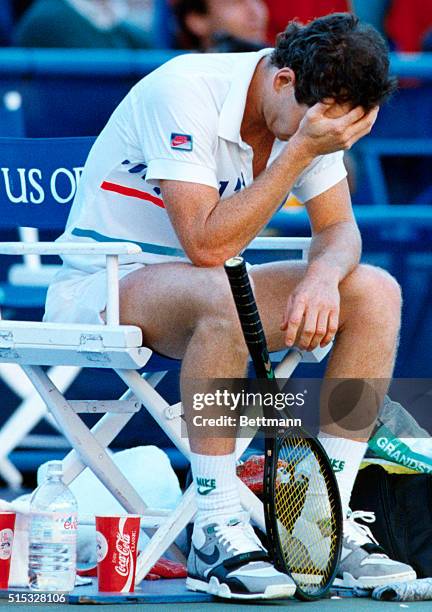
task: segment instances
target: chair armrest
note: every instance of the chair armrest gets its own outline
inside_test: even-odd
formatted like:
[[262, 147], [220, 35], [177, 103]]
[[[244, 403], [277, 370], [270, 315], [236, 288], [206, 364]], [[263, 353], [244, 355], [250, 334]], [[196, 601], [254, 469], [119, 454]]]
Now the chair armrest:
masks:
[[284, 250], [282, 249], [291, 250], [295, 250], [308, 251], [310, 247], [311, 239], [310, 237], [256, 237], [247, 247], [247, 249], [272, 250]]
[[61, 255], [65, 254], [88, 255], [102, 255], [106, 257], [107, 286], [106, 319], [108, 325], [119, 325], [119, 263], [118, 259], [120, 255], [126, 255], [137, 254], [141, 252], [141, 248], [134, 243], [120, 242], [83, 243], [69, 242], [35, 242], [31, 243], [11, 242], [0, 243], [0, 255]]
[[59, 255], [66, 254], [89, 255], [101, 255], [114, 256], [136, 254], [141, 252], [141, 248], [134, 243], [122, 242], [79, 243], [75, 242], [36, 242], [32, 243], [10, 242], [0, 242], [0, 255], [27, 255], [31, 254], [42, 255]]

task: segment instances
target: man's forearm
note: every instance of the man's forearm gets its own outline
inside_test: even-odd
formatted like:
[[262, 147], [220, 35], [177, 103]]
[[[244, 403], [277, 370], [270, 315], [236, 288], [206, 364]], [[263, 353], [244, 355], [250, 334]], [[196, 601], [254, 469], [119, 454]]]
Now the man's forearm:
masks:
[[331, 111], [333, 105], [320, 102], [309, 108], [300, 122], [297, 130], [287, 143], [286, 147], [270, 167], [263, 171], [251, 186], [228, 198], [222, 200], [214, 187], [177, 180], [160, 180], [160, 186], [164, 202], [172, 224], [186, 253], [195, 266], [221, 266], [226, 259], [240, 252], [260, 231], [267, 223], [302, 173], [316, 157], [348, 149], [358, 140], [370, 131], [377, 114], [377, 108], [365, 114], [364, 109], [357, 107], [336, 117], [326, 114]]
[[206, 252], [211, 254], [213, 265], [226, 259], [240, 252], [260, 231], [268, 222], [286, 196], [290, 191], [301, 173], [305, 170], [312, 160], [294, 140], [287, 144], [286, 149], [275, 162], [256, 179], [252, 185], [232, 196], [223, 200], [219, 200], [206, 220], [203, 234], [206, 238]]
[[309, 254], [309, 259], [307, 275], [327, 275], [339, 284], [355, 267], [360, 262], [361, 248], [361, 239], [359, 231], [355, 223], [348, 221], [343, 221], [330, 226], [313, 236], [311, 247]]

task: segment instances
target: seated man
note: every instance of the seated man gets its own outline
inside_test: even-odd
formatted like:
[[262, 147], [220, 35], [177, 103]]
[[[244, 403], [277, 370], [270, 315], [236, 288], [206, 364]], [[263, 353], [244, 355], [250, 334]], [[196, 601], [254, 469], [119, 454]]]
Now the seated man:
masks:
[[[140, 81], [121, 103], [98, 138], [88, 158], [62, 241], [132, 241], [140, 245], [144, 253], [120, 261], [120, 322], [141, 327], [145, 344], [163, 355], [182, 360], [181, 391], [186, 420], [193, 418], [192, 389], [197, 379], [245, 377], [247, 352], [223, 264], [226, 259], [242, 251], [267, 223], [290, 191], [307, 205], [313, 236], [308, 263], [284, 262], [254, 266], [250, 271], [270, 350], [295, 345], [307, 351], [336, 340], [325, 375], [329, 378], [378, 380], [381, 396], [392, 374], [400, 323], [401, 296], [397, 282], [382, 269], [360, 264], [361, 240], [353, 215], [342, 157], [344, 151], [371, 131], [380, 105], [395, 86], [388, 74], [388, 55], [381, 36], [349, 14], [334, 14], [302, 26], [291, 22], [273, 49], [241, 54], [178, 56]], [[294, 593], [293, 581], [270, 564], [241, 506], [235, 472], [235, 439], [208, 434], [206, 438], [191, 436], [191, 460], [197, 506], [188, 570], [190, 588], [235, 597], [283, 597]], [[410, 567], [389, 559], [370, 538], [368, 529], [355, 522], [348, 509], [351, 492], [373, 422], [356, 432], [332, 422], [324, 413], [321, 441], [335, 466], [345, 515], [343, 551], [338, 580], [370, 587], [392, 581], [413, 579], [416, 575]], [[104, 258], [68, 256], [47, 297], [46, 321], [101, 323], [106, 305]], [[225, 571], [223, 561], [251, 551], [262, 552], [262, 560], [252, 562], [243, 554], [241, 566]]]

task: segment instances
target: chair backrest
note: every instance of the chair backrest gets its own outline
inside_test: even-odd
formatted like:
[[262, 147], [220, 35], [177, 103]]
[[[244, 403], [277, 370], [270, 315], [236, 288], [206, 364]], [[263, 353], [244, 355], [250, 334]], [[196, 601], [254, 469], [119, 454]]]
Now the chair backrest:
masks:
[[55, 230], [64, 228], [82, 171], [95, 137], [72, 137], [64, 138], [33, 139], [27, 138], [0, 138], [0, 228], [9, 229], [19, 226]]

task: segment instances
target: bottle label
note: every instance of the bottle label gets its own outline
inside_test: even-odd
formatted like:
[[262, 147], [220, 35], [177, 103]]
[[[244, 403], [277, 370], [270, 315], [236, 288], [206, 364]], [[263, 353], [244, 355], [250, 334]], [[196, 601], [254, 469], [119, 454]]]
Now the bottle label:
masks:
[[64, 543], [68, 544], [74, 542], [77, 536], [78, 521], [77, 520], [77, 513], [39, 512], [31, 514], [31, 539], [33, 542], [37, 540], [46, 543]]

